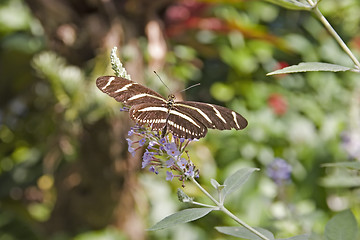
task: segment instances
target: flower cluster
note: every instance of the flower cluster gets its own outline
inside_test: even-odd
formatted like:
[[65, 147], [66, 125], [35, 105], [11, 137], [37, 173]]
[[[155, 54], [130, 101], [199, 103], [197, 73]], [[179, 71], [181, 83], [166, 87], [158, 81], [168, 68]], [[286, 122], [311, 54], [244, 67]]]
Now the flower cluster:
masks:
[[349, 131], [345, 131], [341, 134], [342, 144], [341, 144], [346, 153], [350, 156], [348, 157], [355, 159], [360, 160], [360, 134], [358, 130], [354, 129], [353, 131], [347, 130]]
[[291, 176], [292, 169], [290, 165], [284, 160], [280, 158], [275, 158], [273, 162], [270, 164], [269, 165], [267, 169], [267, 174], [276, 184], [281, 185], [285, 182], [289, 180]]
[[186, 148], [190, 142], [195, 140], [179, 138], [168, 133], [164, 138], [160, 137], [160, 134], [150, 130], [150, 128], [141, 126], [135, 126], [128, 132], [128, 136], [140, 139], [135, 141], [127, 137], [128, 147], [128, 151], [134, 156], [136, 151], [143, 148], [147, 143], [147, 147], [143, 155], [142, 168], [148, 167], [151, 172], [158, 174], [161, 168], [167, 168], [166, 176], [166, 180], [170, 181], [174, 178], [177, 178], [184, 183], [185, 180], [192, 177], [199, 177], [199, 171], [191, 161]]

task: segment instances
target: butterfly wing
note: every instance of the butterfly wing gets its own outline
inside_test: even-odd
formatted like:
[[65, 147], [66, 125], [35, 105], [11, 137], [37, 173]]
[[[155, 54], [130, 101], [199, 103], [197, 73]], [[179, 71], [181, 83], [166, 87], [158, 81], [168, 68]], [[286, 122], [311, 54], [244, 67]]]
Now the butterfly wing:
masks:
[[149, 124], [153, 130], [162, 130], [164, 134], [167, 130], [177, 137], [191, 139], [195, 138], [199, 139], [205, 136], [208, 128], [223, 130], [233, 128], [237, 130], [245, 128], [248, 124], [246, 119], [239, 114], [227, 108], [216, 105], [204, 103], [187, 101], [182, 101], [171, 104], [159, 94], [148, 88], [140, 84], [130, 80], [119, 77], [111, 76], [102, 76], [97, 79], [96, 83], [99, 89], [119, 101], [131, 107], [130, 112], [130, 117], [136, 122], [140, 124]]
[[173, 109], [168, 109], [166, 104], [161, 104], [145, 103], [131, 107], [130, 112], [130, 117], [136, 122], [140, 124], [148, 124], [152, 126], [152, 130], [158, 130], [167, 131], [180, 138], [192, 139], [197, 138], [197, 139], [201, 138], [205, 136], [207, 132], [206, 126], [200, 122], [195, 118], [189, 114]]
[[161, 95], [150, 89], [138, 83], [124, 78], [113, 76], [102, 76], [97, 79], [96, 82], [97, 87], [102, 91], [115, 99], [116, 101], [121, 102], [128, 106], [133, 106], [139, 104], [145, 103], [162, 104], [167, 102]]
[[180, 138], [193, 139], [199, 139], [203, 137], [207, 134], [207, 128], [202, 122], [197, 119], [190, 113], [174, 108], [172, 108], [169, 112], [168, 120], [167, 123], [167, 127], [168, 131], [172, 132], [173, 134], [174, 135]]
[[223, 130], [229, 130], [233, 128], [237, 130], [244, 129], [248, 123], [246, 119], [242, 116], [234, 111], [224, 107], [216, 105], [206, 103], [187, 101], [180, 101], [174, 103], [174, 109], [184, 113], [192, 116], [208, 128]]
[[149, 124], [152, 128], [152, 130], [162, 130], [166, 125], [166, 121], [168, 117], [168, 109], [167, 109], [165, 104], [142, 103], [134, 106], [130, 108], [129, 114], [130, 118], [141, 125], [145, 124]]

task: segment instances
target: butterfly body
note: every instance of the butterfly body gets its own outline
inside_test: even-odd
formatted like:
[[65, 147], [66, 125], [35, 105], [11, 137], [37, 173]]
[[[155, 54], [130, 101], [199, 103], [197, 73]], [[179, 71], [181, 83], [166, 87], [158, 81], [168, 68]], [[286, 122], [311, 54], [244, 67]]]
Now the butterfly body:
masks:
[[168, 131], [179, 138], [194, 139], [198, 139], [205, 136], [208, 128], [223, 130], [228, 130], [233, 128], [237, 130], [244, 129], [247, 125], [246, 119], [239, 114], [227, 108], [220, 106], [206, 103], [187, 101], [175, 101], [175, 96], [170, 94], [168, 99], [163, 98], [160, 94], [140, 84], [130, 80], [113, 76], [102, 76], [97, 79], [96, 84], [100, 90], [126, 105], [131, 107], [129, 113], [131, 119], [140, 124], [149, 124], [153, 130], [161, 130], [163, 136]]

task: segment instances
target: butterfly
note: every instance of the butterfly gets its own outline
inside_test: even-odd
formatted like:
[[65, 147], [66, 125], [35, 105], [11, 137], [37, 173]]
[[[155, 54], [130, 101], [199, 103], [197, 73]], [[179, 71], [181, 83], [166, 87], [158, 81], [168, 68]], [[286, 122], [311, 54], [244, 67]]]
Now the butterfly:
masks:
[[248, 123], [246, 119], [238, 113], [222, 106], [206, 103], [190, 101], [175, 101], [175, 97], [172, 93], [166, 99], [158, 93], [136, 82], [124, 78], [113, 76], [102, 76], [96, 79], [96, 86], [102, 91], [125, 105], [130, 107], [129, 114], [130, 118], [140, 125], [148, 124], [152, 130], [161, 131], [163, 138], [167, 132], [171, 132], [175, 136], [179, 138], [192, 139], [199, 139], [203, 137], [207, 134], [208, 129], [228, 130], [233, 129], [240, 130], [245, 128]]

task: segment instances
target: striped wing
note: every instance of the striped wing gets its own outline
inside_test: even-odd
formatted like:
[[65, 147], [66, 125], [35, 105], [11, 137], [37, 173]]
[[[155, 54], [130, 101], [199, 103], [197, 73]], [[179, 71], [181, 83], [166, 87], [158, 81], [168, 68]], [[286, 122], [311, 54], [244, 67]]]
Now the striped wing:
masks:
[[152, 126], [152, 130], [162, 130], [163, 134], [167, 131], [180, 138], [192, 139], [196, 138], [197, 139], [201, 138], [205, 136], [207, 132], [207, 128], [205, 125], [190, 114], [176, 109], [168, 109], [165, 104], [159, 104], [145, 103], [132, 107], [130, 110], [130, 117], [136, 122], [143, 124], [147, 123]]
[[117, 100], [131, 107], [130, 112], [130, 117], [136, 122], [140, 124], [149, 124], [153, 130], [162, 130], [163, 135], [168, 131], [180, 138], [194, 139], [195, 138], [199, 139], [205, 136], [208, 128], [223, 130], [234, 129], [239, 130], [245, 128], [248, 124], [246, 119], [239, 114], [227, 108], [221, 106], [199, 102], [183, 101], [173, 103], [173, 97], [168, 100], [164, 99], [161, 95], [146, 87], [133, 81], [118, 77], [112, 76], [101, 76], [96, 81], [97, 87], [101, 90]]
[[248, 123], [246, 119], [236, 112], [224, 107], [216, 105], [206, 103], [186, 101], [181, 101], [179, 102], [175, 102], [174, 106], [174, 110], [181, 112], [186, 115], [190, 115], [199, 122], [200, 122], [208, 128], [216, 129], [221, 130], [228, 130], [233, 129], [240, 130], [245, 128]]
[[168, 102], [161, 95], [150, 89], [138, 83], [124, 78], [113, 76], [102, 76], [97, 79], [96, 82], [97, 87], [102, 91], [115, 99], [116, 101], [121, 102], [128, 106], [133, 106], [139, 104], [146, 103], [161, 104], [165, 104]]

